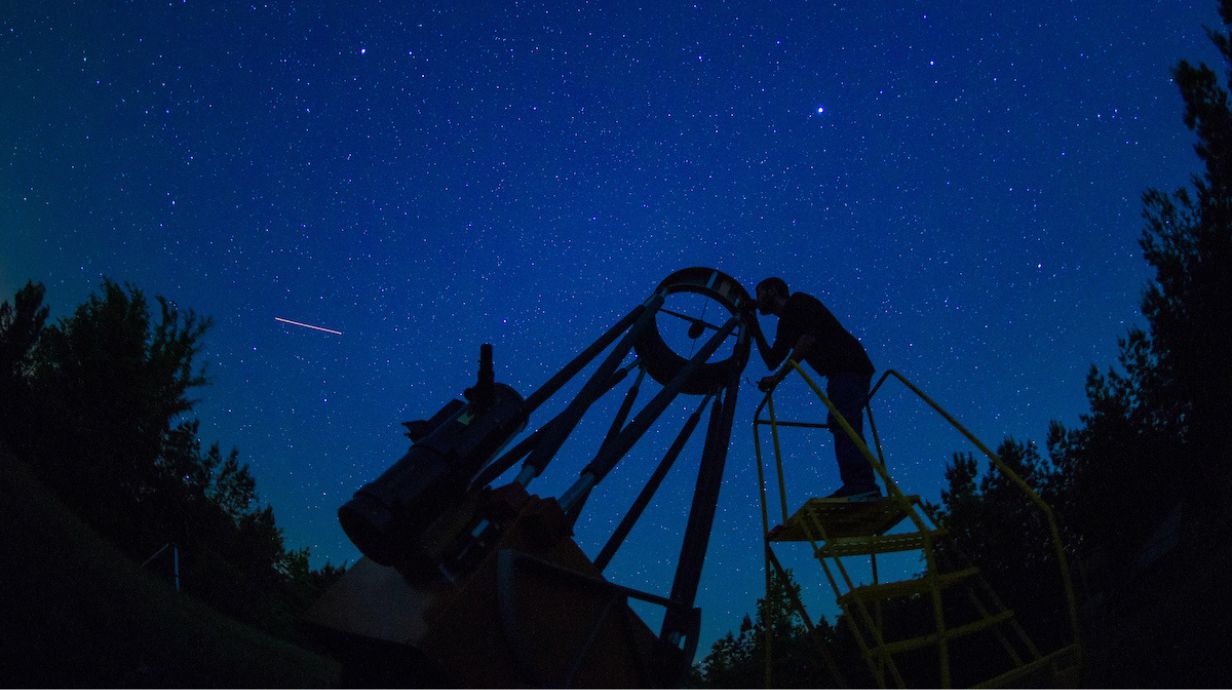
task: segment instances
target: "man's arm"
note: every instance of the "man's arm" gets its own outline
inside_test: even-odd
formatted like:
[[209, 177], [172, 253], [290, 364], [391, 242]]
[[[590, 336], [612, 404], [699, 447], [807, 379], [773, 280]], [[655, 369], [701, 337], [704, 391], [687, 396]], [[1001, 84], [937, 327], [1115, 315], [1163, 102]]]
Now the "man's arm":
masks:
[[[805, 355], [815, 342], [815, 338], [810, 334], [802, 332], [800, 315], [798, 309], [789, 306], [786, 312], [780, 315], [774, 344], [769, 346], [758, 328], [755, 333], [759, 351], [768, 368], [775, 371], [790, 353], [798, 360]], [[789, 370], [785, 369], [758, 380], [758, 388], [764, 392], [773, 388]]]
[[[747, 312], [747, 322], [757, 346], [760, 355], [768, 368], [773, 370], [785, 359], [789, 351], [790, 345], [783, 341], [781, 337], [777, 337], [773, 346], [768, 343], [761, 328], [755, 313]], [[781, 335], [779, 332], [776, 336]], [[780, 324], [780, 332], [782, 329]]]
[[[789, 371], [789, 368], [785, 367], [781, 370], [759, 380], [758, 387], [762, 392], [767, 392], [776, 386]], [[815, 338], [811, 335], [805, 334], [798, 339], [793, 354], [793, 359], [799, 361], [807, 352], [815, 342]]]

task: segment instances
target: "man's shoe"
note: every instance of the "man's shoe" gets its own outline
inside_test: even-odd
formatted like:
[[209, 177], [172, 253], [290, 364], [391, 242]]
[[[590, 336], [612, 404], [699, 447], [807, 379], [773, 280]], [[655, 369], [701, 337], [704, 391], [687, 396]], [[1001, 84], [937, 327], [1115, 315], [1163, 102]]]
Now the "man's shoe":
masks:
[[866, 486], [854, 486], [844, 485], [836, 491], [823, 499], [829, 501], [848, 502], [871, 501], [877, 500], [881, 498], [881, 494], [880, 490], [876, 485]]

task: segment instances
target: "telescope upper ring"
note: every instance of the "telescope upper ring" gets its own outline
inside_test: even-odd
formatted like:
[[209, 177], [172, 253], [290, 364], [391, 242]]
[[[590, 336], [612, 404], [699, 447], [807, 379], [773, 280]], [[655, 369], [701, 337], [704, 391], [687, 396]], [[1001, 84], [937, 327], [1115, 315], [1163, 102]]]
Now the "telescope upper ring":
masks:
[[[682, 293], [700, 294], [717, 302], [734, 316], [753, 301], [748, 292], [732, 277], [716, 269], [703, 267], [691, 267], [674, 272], [662, 281], [655, 291], [667, 295]], [[642, 331], [634, 345], [639, 361], [648, 374], [658, 382], [665, 385], [687, 364], [688, 359], [675, 351], [666, 343], [656, 324]], [[727, 385], [742, 372], [748, 357], [747, 342], [744, 347], [737, 347], [731, 356], [722, 360], [702, 364], [681, 389], [683, 393], [700, 395], [714, 392]]]

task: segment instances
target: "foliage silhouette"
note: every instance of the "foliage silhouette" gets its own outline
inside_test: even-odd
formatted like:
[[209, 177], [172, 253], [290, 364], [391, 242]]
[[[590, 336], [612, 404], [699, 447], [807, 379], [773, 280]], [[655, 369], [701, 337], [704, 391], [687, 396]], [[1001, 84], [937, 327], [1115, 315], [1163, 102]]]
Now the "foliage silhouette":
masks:
[[0, 305], [0, 402], [0, 443], [29, 465], [78, 515], [138, 563], [170, 542], [181, 552], [183, 590], [232, 616], [287, 637], [295, 637], [297, 615], [344, 570], [330, 566], [314, 571], [308, 565], [308, 550], [287, 551], [271, 507], [259, 505], [254, 478], [233, 449], [224, 455], [216, 442], [203, 450], [190, 394], [208, 381], [197, 361], [210, 321], [157, 296], [157, 316], [140, 290], [104, 279], [100, 289], [65, 318], [48, 327], [41, 285], [26, 284], [10, 303]]
[[[785, 581], [772, 574], [769, 596], [758, 599], [756, 621], [745, 616], [738, 634], [729, 633], [713, 643], [710, 651], [692, 671], [689, 684], [694, 687], [717, 688], [732, 688], [763, 687], [765, 678], [766, 636], [768, 627], [773, 656], [772, 682], [775, 687], [839, 687], [834, 676], [826, 667], [818, 651], [818, 643], [809, 632], [792, 604], [792, 596], [800, 597], [800, 587], [788, 569]], [[823, 619], [815, 621], [815, 634], [827, 649], [836, 648], [837, 632]], [[867, 675], [857, 668], [858, 679]]]

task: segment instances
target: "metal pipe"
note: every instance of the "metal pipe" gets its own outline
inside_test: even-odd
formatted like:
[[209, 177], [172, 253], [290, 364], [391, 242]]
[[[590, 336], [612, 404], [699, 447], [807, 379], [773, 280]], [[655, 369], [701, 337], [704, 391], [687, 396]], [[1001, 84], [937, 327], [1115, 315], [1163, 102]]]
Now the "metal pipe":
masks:
[[[554, 421], [551, 428], [538, 443], [525, 462], [525, 466], [534, 468], [534, 477], [541, 473], [576, 426], [589, 406], [608, 389], [607, 385], [619, 364], [632, 348], [634, 343], [643, 330], [653, 324], [655, 313], [666, 297], [659, 292], [644, 305], [633, 326], [626, 331], [623, 338], [613, 349], [586, 383], [576, 397]], [[544, 392], [544, 386], [535, 395]], [[613, 334], [609, 331], [603, 338]]]
[[595, 474], [600, 482], [647, 430], [654, 421], [681, 391], [698, 367], [712, 355], [740, 321], [740, 317], [732, 317], [680, 370], [656, 396], [641, 410], [616, 439], [599, 453], [585, 469]]
[[712, 397], [708, 395], [686, 421], [681, 430], [626, 514], [595, 560], [596, 566], [601, 572], [611, 560], [645, 509], [690, 438], [700, 419], [702, 412]]
[[640, 386], [645, 374], [645, 369], [640, 369], [638, 375], [622, 401], [617, 413], [613, 420], [605, 437], [600, 446], [601, 450], [607, 448], [623, 428], [633, 405], [640, 390]]
[[[682, 606], [693, 606], [712, 526], [730, 439], [730, 433], [735, 410], [739, 379], [735, 378], [728, 387], [721, 405], [713, 405], [707, 429], [706, 445], [700, 465], [692, 503], [671, 592], [670, 598]], [[683, 620], [669, 611], [664, 620], [660, 635], [661, 640], [684, 633]]]
[[[470, 488], [474, 489], [489, 484], [528, 454], [560, 416], [558, 415], [521, 441], [508, 451], [484, 468], [471, 483]], [[620, 369], [614, 374], [605, 390], [601, 393], [599, 397], [603, 396], [622, 381], [627, 375], [630, 369], [637, 364], [636, 360], [628, 366]]]
[[[584, 471], [577, 481], [561, 496], [560, 503], [565, 513], [567, 521], [571, 525], [575, 524], [581, 508], [594, 485], [598, 483], [598, 478], [592, 472]], [[634, 383], [626, 393], [605, 437], [600, 445], [600, 454], [609, 446], [623, 428], [632, 406], [640, 390], [640, 385], [645, 373], [645, 369], [641, 369]]]
[[491, 463], [480, 472], [470, 484], [471, 489], [487, 485], [513, 466], [533, 449], [550, 425], [551, 421], [547, 424], [526, 437], [499, 458]]
[[527, 398], [523, 406], [523, 413], [527, 416], [554, 394], [642, 315], [653, 301], [658, 297], [658, 303], [662, 304], [662, 297], [655, 295], [647, 303], [636, 307], [570, 362]]

